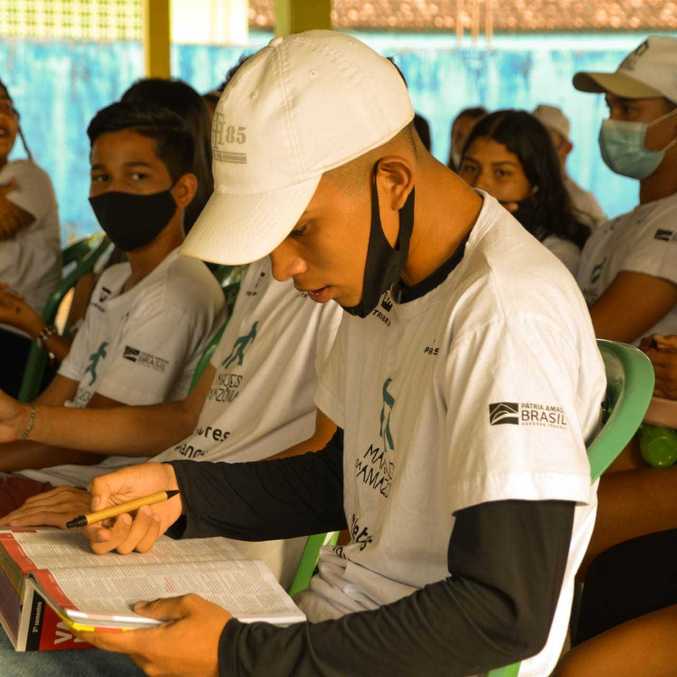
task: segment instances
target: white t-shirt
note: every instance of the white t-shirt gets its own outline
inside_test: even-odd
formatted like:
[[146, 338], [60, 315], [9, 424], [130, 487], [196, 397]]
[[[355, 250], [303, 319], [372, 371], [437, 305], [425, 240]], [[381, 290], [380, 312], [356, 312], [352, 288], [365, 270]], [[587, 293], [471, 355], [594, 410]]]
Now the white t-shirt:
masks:
[[577, 216], [580, 221], [594, 230], [596, 226], [608, 220], [605, 213], [592, 193], [585, 190], [568, 176], [564, 176], [564, 183]]
[[[638, 206], [630, 212], [602, 224], [593, 233], [584, 247], [577, 276], [579, 284], [589, 305], [594, 304], [613, 282], [618, 274], [624, 271], [641, 273], [664, 279], [677, 285], [677, 193], [665, 198]], [[650, 330], [645, 334], [677, 334], [677, 305]], [[643, 338], [636, 336], [636, 342]]]
[[185, 459], [238, 462], [265, 459], [309, 438], [315, 430], [316, 411], [314, 401], [318, 370], [329, 354], [343, 313], [337, 303], [318, 304], [296, 290], [291, 280], [281, 283], [273, 280], [269, 258], [250, 264], [242, 284], [232, 316], [211, 362], [216, 372], [194, 433], [180, 443], [155, 457], [154, 462]]
[[448, 578], [447, 551], [456, 511], [486, 502], [511, 499], [576, 501], [572, 542], [557, 610], [546, 647], [539, 655], [524, 662], [520, 675], [547, 675], [554, 667], [564, 641], [572, 599], [574, 575], [587, 548], [596, 514], [596, 486], [591, 484], [586, 443], [597, 431], [606, 384], [603, 365], [585, 303], [574, 281], [562, 265], [492, 198], [484, 193], [484, 205], [467, 243], [463, 259], [442, 284], [418, 299], [400, 305], [384, 295], [379, 307], [366, 320], [345, 316], [319, 384], [316, 399], [318, 407], [344, 429], [343, 481], [345, 513], [351, 535], [350, 545], [322, 552], [319, 569], [301, 603], [311, 622], [389, 604], [431, 583]]
[[576, 275], [579, 263], [581, 252], [577, 245], [569, 240], [564, 239], [554, 235], [550, 235], [543, 240], [542, 244], [558, 258], [566, 267], [572, 275]]
[[[116, 264], [104, 271], [93, 292], [84, 323], [59, 371], [62, 376], [78, 382], [77, 394], [66, 406], [85, 407], [95, 393], [128, 405], [147, 405], [182, 399], [187, 395], [195, 368], [211, 337], [224, 320], [224, 298], [222, 290], [203, 262], [174, 251], [156, 268], [129, 291], [120, 293], [131, 272], [129, 263]], [[141, 457], [113, 456], [94, 466], [66, 465], [40, 470], [24, 470], [21, 474], [56, 485], [63, 484], [86, 486], [92, 477], [116, 467], [146, 460]]]
[[12, 237], [0, 243], [0, 281], [9, 285], [21, 295], [37, 312], [41, 311], [49, 296], [57, 286], [61, 277], [61, 246], [57, 203], [49, 176], [38, 166], [30, 160], [17, 160], [6, 164], [0, 171], [0, 184], [5, 184], [14, 179], [18, 187], [7, 195], [7, 199], [34, 216], [34, 221], [27, 227], [20, 230]]

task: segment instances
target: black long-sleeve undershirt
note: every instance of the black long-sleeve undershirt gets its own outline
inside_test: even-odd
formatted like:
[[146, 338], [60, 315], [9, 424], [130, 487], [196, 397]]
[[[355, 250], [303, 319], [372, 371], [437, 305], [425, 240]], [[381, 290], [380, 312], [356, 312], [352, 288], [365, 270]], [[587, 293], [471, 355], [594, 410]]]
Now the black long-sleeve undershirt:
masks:
[[[458, 511], [448, 547], [449, 577], [377, 610], [351, 614], [334, 621], [281, 628], [262, 623], [243, 624], [231, 619], [220, 638], [219, 659], [220, 675], [311, 676], [367, 675], [373, 677], [476, 674], [535, 654], [545, 645], [559, 595], [572, 534], [574, 503], [562, 501], [528, 501], [512, 500], [487, 503]], [[344, 528], [342, 473], [342, 436], [339, 431], [324, 451], [288, 459], [238, 464], [173, 462], [191, 535], [223, 535], [246, 540], [283, 538]]]

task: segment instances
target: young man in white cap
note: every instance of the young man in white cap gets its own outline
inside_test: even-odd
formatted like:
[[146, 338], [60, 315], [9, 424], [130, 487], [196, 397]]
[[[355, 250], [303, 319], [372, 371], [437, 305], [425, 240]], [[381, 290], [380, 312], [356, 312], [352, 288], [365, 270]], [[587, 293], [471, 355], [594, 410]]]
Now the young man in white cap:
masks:
[[640, 204], [630, 212], [609, 221], [595, 229], [583, 250], [578, 272], [579, 283], [589, 304], [597, 337], [635, 343], [648, 334], [677, 334], [677, 77], [677, 38], [657, 36], [647, 39], [622, 61], [615, 73], [582, 72], [575, 75], [573, 83], [578, 90], [604, 94], [610, 113], [600, 129], [600, 148], [605, 162], [614, 172], [637, 179], [640, 185]]
[[174, 620], [160, 628], [116, 635], [82, 635], [103, 648], [127, 653], [148, 672], [183, 674], [370, 675], [472, 674], [525, 658], [521, 675], [548, 675], [557, 660], [566, 631], [575, 571], [586, 547], [595, 517], [595, 496], [584, 445], [597, 427], [606, 380], [584, 301], [566, 269], [489, 196], [475, 192], [426, 151], [412, 129], [413, 110], [404, 84], [392, 64], [352, 37], [324, 30], [277, 38], [246, 63], [225, 90], [215, 115], [223, 126], [213, 135], [217, 190], [186, 243], [186, 253], [240, 263], [270, 253], [275, 277], [289, 279], [319, 302], [336, 301], [354, 318], [345, 316], [315, 398], [320, 408], [341, 427], [323, 452], [263, 463], [209, 464], [186, 461], [146, 465], [97, 478], [92, 485], [94, 506], [164, 487], [180, 487], [181, 497], [88, 532], [95, 552], [145, 550], [181, 516], [201, 531], [266, 539], [350, 527], [351, 543], [322, 554], [319, 572], [301, 602], [311, 622], [280, 628], [264, 624], [243, 625], [222, 609], [192, 595], [134, 607], [142, 614]]
[[563, 178], [573, 206], [581, 222], [593, 228], [607, 219], [601, 207], [592, 193], [583, 189], [569, 175], [566, 168], [567, 159], [574, 147], [570, 137], [570, 121], [560, 108], [552, 105], [541, 104], [534, 109], [533, 114], [546, 128], [550, 135], [561, 164]]

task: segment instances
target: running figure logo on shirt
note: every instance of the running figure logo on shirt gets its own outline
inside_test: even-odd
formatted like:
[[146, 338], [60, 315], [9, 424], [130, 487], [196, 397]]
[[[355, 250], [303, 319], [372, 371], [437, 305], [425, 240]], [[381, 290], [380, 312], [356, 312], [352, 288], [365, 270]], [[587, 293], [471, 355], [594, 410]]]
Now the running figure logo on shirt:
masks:
[[255, 340], [257, 333], [258, 321], [253, 324], [249, 333], [236, 339], [232, 351], [224, 360], [222, 364], [223, 367], [230, 367], [237, 359], [237, 366], [242, 366], [243, 364], [245, 349]]
[[98, 364], [101, 360], [106, 358], [107, 354], [106, 350], [109, 345], [107, 341], [104, 341], [95, 352], [90, 355], [89, 359], [89, 363], [85, 371], [85, 374], [90, 373], [91, 377], [90, 386], [93, 385], [97, 378], [97, 370]]
[[395, 403], [394, 397], [389, 393], [388, 388], [392, 381], [392, 378], [387, 378], [383, 385], [382, 393], [383, 395], [383, 403], [380, 415], [380, 433], [385, 451], [394, 450], [394, 443], [390, 427], [390, 422], [392, 410]]

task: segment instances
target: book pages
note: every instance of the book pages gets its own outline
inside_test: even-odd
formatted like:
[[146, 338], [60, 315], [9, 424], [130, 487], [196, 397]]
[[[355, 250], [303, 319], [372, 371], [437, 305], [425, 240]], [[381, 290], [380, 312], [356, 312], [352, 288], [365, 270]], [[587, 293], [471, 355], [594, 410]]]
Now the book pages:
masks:
[[38, 572], [35, 576], [40, 592], [56, 607], [62, 606], [64, 614], [73, 620], [94, 626], [117, 627], [127, 622], [131, 625], [148, 625], [148, 620], [131, 611], [131, 606], [138, 601], [145, 601], [194, 593], [224, 608], [241, 622], [264, 621], [279, 624], [287, 624], [305, 620], [305, 616], [296, 606], [263, 562], [252, 560], [208, 561], [174, 564], [134, 565], [126, 562], [122, 565], [108, 567], [56, 569], [49, 572]]

